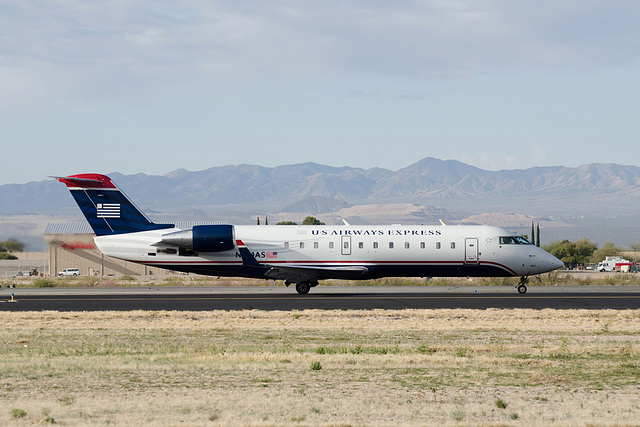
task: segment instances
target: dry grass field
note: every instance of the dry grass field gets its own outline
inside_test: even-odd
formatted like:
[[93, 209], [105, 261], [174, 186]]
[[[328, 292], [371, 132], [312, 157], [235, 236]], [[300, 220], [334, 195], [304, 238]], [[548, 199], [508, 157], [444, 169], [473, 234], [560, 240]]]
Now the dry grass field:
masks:
[[485, 310], [311, 311], [292, 312], [172, 312], [2, 313], [0, 333], [0, 425], [18, 425], [42, 423], [66, 425], [476, 425], [637, 425], [640, 421], [640, 311]]

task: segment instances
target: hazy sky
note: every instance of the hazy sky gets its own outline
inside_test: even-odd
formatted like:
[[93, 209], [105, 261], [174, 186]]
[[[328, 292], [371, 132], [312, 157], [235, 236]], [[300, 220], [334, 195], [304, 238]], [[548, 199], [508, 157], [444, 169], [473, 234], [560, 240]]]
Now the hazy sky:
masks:
[[149, 0], [91, 1], [0, 1], [0, 184], [25, 182], [81, 172], [164, 174], [179, 168], [200, 170], [215, 166], [244, 163], [272, 166], [310, 161], [335, 166], [403, 168], [427, 156], [458, 160], [486, 169], [515, 169], [553, 165], [575, 166], [593, 162], [640, 165], [640, 3], [636, 1], [543, 0], [303, 1], [153, 1]]

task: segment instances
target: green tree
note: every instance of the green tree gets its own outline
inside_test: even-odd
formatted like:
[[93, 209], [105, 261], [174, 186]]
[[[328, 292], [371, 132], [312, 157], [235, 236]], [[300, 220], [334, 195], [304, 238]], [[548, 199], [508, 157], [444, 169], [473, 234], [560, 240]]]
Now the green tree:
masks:
[[260, 220], [259, 216], [257, 216], [257, 220], [256, 225], [260, 225]]
[[566, 264], [574, 261], [574, 258], [572, 256], [573, 249], [574, 244], [573, 244], [568, 240], [564, 240], [560, 241], [555, 241], [542, 248]]
[[587, 239], [582, 239], [576, 242], [570, 242], [569, 240], [557, 241], [545, 246], [544, 249], [567, 265], [574, 265], [587, 263], [597, 249], [597, 245], [591, 242]]
[[535, 243], [537, 247], [540, 247], [541, 244], [540, 239], [540, 229], [539, 222], [536, 226], [536, 243]]
[[8, 240], [1, 242], [0, 243], [0, 251], [5, 252], [23, 252], [24, 250], [24, 243], [18, 241], [17, 239], [13, 238], [9, 238]]
[[534, 234], [534, 223], [532, 220], [531, 227], [531, 243], [534, 245], [536, 245], [535, 235]]
[[316, 218], [312, 216], [308, 216], [303, 220], [302, 225], [325, 225], [325, 223], [320, 221]]
[[630, 244], [630, 249], [635, 252], [640, 252], [640, 242], [638, 243], [634, 243]]
[[588, 239], [584, 238], [576, 242], [576, 246], [577, 258], [579, 263], [587, 263], [597, 249], [598, 248], [597, 244], [593, 243]]
[[299, 225], [295, 222], [291, 221], [281, 221], [277, 223], [275, 224], [277, 225]]
[[621, 253], [621, 249], [615, 246], [614, 242], [606, 242], [601, 248], [597, 250], [593, 253], [591, 258], [592, 262], [599, 262], [604, 260], [608, 256], [617, 256]]
[[0, 260], [17, 260], [18, 258], [10, 253], [5, 251], [0, 251]]

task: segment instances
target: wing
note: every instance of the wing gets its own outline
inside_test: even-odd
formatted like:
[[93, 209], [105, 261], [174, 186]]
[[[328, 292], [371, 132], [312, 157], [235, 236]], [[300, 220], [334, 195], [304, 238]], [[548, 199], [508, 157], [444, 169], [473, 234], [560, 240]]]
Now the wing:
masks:
[[337, 267], [329, 266], [324, 267], [314, 266], [271, 266], [265, 274], [268, 278], [285, 280], [294, 283], [298, 283], [306, 281], [316, 282], [320, 279], [330, 278], [343, 279], [351, 279], [366, 275], [369, 271], [365, 266], [341, 266]]
[[279, 279], [288, 281], [294, 283], [298, 283], [307, 281], [312, 282], [316, 282], [322, 278], [330, 278], [345, 279], [354, 278], [365, 275], [370, 271], [366, 266], [277, 266], [259, 263], [241, 240], [237, 240], [236, 243], [243, 261], [243, 265], [255, 268], [264, 269], [264, 276], [273, 279]]

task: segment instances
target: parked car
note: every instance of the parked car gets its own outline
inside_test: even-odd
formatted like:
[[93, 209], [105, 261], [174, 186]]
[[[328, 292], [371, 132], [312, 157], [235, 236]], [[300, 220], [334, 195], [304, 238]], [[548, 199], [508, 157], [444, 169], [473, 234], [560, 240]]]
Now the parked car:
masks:
[[67, 268], [65, 269], [64, 269], [57, 274], [60, 276], [77, 276], [80, 274], [78, 268]]

